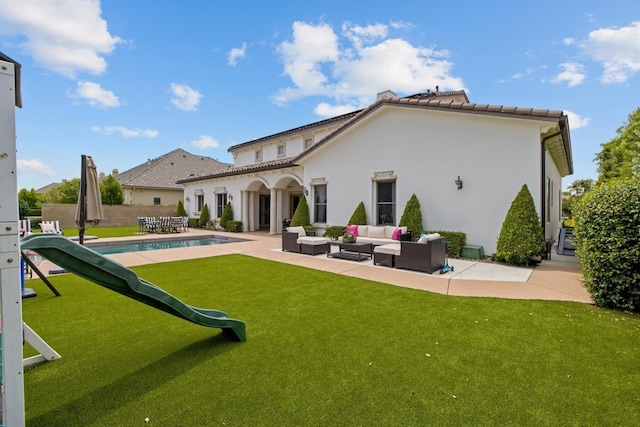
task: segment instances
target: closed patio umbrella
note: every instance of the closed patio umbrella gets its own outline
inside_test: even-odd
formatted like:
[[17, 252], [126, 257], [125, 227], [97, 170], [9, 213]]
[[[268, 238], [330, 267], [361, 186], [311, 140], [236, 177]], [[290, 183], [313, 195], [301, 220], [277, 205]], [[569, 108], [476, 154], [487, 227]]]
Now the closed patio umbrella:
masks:
[[97, 168], [93, 160], [90, 156], [82, 155], [81, 166], [81, 178], [77, 210], [75, 220], [79, 229], [79, 243], [83, 245], [84, 239], [85, 225], [88, 223], [92, 225], [97, 225], [104, 217], [101, 199], [101, 195], [98, 181]]

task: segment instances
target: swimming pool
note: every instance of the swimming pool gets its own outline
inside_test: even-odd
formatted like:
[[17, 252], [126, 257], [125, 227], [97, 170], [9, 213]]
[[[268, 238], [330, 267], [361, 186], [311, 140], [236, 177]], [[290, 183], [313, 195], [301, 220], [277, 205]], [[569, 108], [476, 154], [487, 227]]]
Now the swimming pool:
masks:
[[163, 239], [143, 240], [123, 242], [115, 242], [86, 244], [87, 247], [103, 255], [133, 252], [151, 251], [156, 250], [178, 248], [182, 248], [198, 246], [204, 246], [237, 242], [242, 242], [248, 240], [233, 237], [219, 236], [215, 236], [209, 237], [205, 237], [174, 239]]

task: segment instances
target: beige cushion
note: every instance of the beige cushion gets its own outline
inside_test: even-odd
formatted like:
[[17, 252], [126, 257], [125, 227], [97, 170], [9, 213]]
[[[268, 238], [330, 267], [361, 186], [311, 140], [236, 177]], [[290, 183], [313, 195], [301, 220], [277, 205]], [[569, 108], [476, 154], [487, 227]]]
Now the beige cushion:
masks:
[[401, 244], [399, 243], [390, 243], [392, 244], [387, 244], [374, 247], [374, 251], [375, 253], [379, 253], [395, 255], [399, 255], [401, 251]]
[[441, 237], [442, 236], [438, 233], [433, 233], [431, 234], [427, 234], [422, 236], [418, 239], [417, 243], [425, 243], [429, 241], [435, 240]]
[[392, 226], [385, 226], [385, 238], [392, 239], [393, 234], [395, 230], [398, 227]]
[[329, 238], [321, 237], [307, 236], [303, 236], [305, 237], [300, 237], [296, 240], [298, 244], [313, 245], [319, 245], [328, 243], [330, 240]]
[[368, 235], [368, 226], [366, 225], [358, 225], [358, 236], [361, 237], [367, 237]]
[[306, 235], [306, 233], [304, 227], [300, 226], [295, 226], [297, 227], [288, 227], [287, 230], [288, 232], [297, 233], [298, 233], [298, 237], [305, 237]]
[[367, 237], [374, 238], [386, 238], [385, 233], [385, 227], [383, 226], [369, 226], [368, 228], [368, 232]]
[[53, 223], [41, 223], [39, 224], [42, 232], [45, 233], [56, 233], [56, 230]]

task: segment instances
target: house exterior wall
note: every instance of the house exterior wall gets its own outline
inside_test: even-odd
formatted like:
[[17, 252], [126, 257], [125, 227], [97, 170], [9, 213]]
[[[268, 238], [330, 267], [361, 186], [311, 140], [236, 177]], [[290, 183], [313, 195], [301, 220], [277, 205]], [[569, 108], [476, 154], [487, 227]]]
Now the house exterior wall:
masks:
[[154, 206], [154, 198], [160, 198], [160, 206], [177, 206], [178, 202], [183, 199], [183, 191], [181, 188], [173, 189], [152, 188], [130, 187], [124, 187], [125, 199], [124, 204], [133, 205], [137, 205]]
[[561, 226], [562, 216], [562, 178], [560, 173], [549, 152], [545, 150], [545, 191], [544, 195], [545, 199], [545, 211], [543, 216], [545, 223], [545, 238], [549, 240], [557, 240], [559, 235], [559, 230]]
[[[372, 113], [357, 126], [344, 132], [300, 162], [304, 169], [304, 185], [310, 188], [314, 182], [324, 182], [327, 186], [327, 224], [316, 224], [319, 228], [328, 225], [345, 225], [359, 202], [364, 201], [370, 223], [375, 224], [375, 187], [373, 179], [377, 173], [388, 172], [396, 180], [395, 224], [399, 222], [407, 201], [415, 193], [421, 203], [424, 228], [428, 230], [462, 231], [466, 233], [468, 243], [482, 245], [487, 254], [495, 252], [497, 238], [508, 209], [522, 185], [527, 183], [540, 214], [541, 168], [540, 128], [546, 123], [529, 120], [444, 112], [389, 106], [385, 106]], [[460, 175], [464, 187], [459, 191], [454, 181]], [[310, 209], [313, 213], [313, 198], [310, 196]]]

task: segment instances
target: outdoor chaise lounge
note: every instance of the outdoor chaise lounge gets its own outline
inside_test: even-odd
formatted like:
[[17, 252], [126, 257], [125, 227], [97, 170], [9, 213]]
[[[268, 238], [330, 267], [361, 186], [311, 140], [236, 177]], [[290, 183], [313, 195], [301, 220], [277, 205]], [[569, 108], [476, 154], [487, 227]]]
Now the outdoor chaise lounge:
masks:
[[31, 221], [27, 219], [23, 220], [19, 220], [19, 230], [20, 236], [27, 236], [31, 234], [32, 234], [32, 232]]
[[55, 220], [56, 221], [43, 221], [39, 223], [41, 230], [42, 233], [50, 233], [55, 234], [62, 235], [63, 233], [60, 226], [59, 221]]
[[446, 240], [437, 233], [424, 235], [416, 242], [404, 241], [392, 244], [378, 246], [374, 248], [374, 264], [403, 269], [425, 272], [430, 274], [444, 267], [446, 255]]
[[307, 231], [302, 227], [288, 227], [287, 230], [283, 230], [282, 235], [282, 251], [287, 251], [304, 254], [315, 255], [327, 253], [329, 247], [328, 245], [331, 239], [323, 237], [316, 237], [314, 232]]

